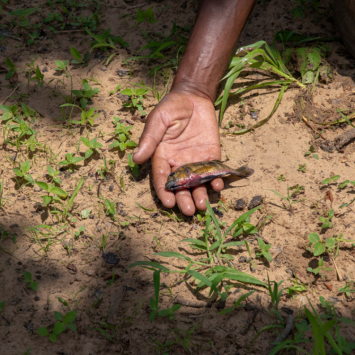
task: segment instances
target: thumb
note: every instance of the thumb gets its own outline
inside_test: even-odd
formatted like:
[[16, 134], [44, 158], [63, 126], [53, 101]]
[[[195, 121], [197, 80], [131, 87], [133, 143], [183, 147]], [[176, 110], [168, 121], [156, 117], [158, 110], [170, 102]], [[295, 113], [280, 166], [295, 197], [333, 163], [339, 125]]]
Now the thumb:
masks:
[[147, 161], [154, 153], [157, 147], [160, 143], [166, 133], [167, 127], [164, 123], [162, 119], [162, 112], [160, 112], [159, 108], [155, 108], [149, 115], [144, 130], [140, 139], [138, 151], [133, 155], [133, 161], [137, 164], [141, 164]]

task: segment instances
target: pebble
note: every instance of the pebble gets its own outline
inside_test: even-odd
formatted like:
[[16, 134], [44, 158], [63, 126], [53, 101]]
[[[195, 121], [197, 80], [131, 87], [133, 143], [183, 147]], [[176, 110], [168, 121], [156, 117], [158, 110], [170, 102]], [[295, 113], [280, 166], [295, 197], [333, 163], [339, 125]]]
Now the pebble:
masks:
[[94, 273], [91, 271], [86, 271], [86, 274], [89, 276], [93, 276]]
[[93, 215], [92, 213], [91, 216], [90, 214], [88, 218], [90, 219], [94, 219], [95, 217], [94, 213]]
[[248, 202], [242, 199], [238, 199], [236, 202], [235, 207], [235, 209], [239, 211], [244, 209], [246, 207], [247, 203]]
[[109, 188], [109, 192], [110, 190], [112, 192], [114, 188], [114, 184], [111, 184]]
[[36, 185], [33, 189], [34, 192], [39, 192], [43, 190], [39, 187], [37, 186]]
[[40, 299], [40, 297], [39, 296], [35, 296], [34, 299], [35, 301], [39, 301]]
[[262, 204], [263, 200], [262, 201], [262, 196], [254, 196], [250, 202], [248, 206], [248, 210], [250, 210]]
[[106, 263], [114, 265], [116, 265], [118, 264], [120, 260], [117, 255], [111, 252], [106, 252], [108, 253], [103, 252], [102, 255]]
[[102, 231], [102, 227], [98, 226], [97, 229], [98, 232], [101, 232]]
[[10, 224], [10, 228], [17, 228], [20, 226], [16, 223], [11, 225]]
[[246, 262], [248, 262], [252, 259], [245, 257], [247, 256], [242, 256], [237, 260], [241, 263]]
[[94, 295], [93, 295], [95, 299], [101, 298], [103, 294], [103, 292], [99, 289], [98, 289], [94, 291]]
[[47, 67], [43, 67], [42, 72], [42, 73], [47, 72], [48, 72], [48, 68]]
[[257, 119], [258, 117], [257, 113], [253, 111], [251, 111], [250, 114], [253, 119]]
[[213, 207], [212, 209], [217, 216], [222, 217], [223, 217], [223, 212], [219, 211], [216, 207]]
[[155, 218], [159, 217], [160, 213], [159, 215], [159, 212], [155, 213], [154, 212], [151, 216], [151, 218]]

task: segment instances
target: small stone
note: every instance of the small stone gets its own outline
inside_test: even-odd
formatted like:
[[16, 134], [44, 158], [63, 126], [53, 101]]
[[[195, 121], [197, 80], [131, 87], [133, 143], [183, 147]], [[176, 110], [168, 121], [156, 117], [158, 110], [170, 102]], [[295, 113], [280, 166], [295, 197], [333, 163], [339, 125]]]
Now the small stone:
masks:
[[75, 265], [73, 264], [69, 264], [68, 263], [67, 268], [69, 271], [69, 272], [73, 273], [77, 273], [77, 269]]
[[108, 253], [103, 252], [102, 255], [106, 263], [114, 265], [116, 265], [118, 264], [120, 260], [117, 255], [111, 252], [106, 252]]
[[102, 231], [102, 227], [98, 226], [97, 229], [98, 232], [101, 232]]
[[247, 203], [248, 202], [242, 199], [238, 199], [236, 202], [235, 207], [235, 209], [239, 211], [244, 209], [246, 207]]
[[93, 276], [94, 273], [93, 272], [88, 270], [87, 272], [86, 270], [86, 274], [89, 276]]
[[128, 286], [124, 286], [124, 287], [126, 291], [134, 292], [137, 290], [135, 288]]
[[194, 224], [192, 226], [193, 229], [197, 230], [198, 229], [198, 225]]
[[48, 68], [47, 67], [43, 67], [42, 69], [42, 73], [47, 72], [48, 72]]
[[158, 211], [157, 213], [153, 213], [151, 216], [151, 218], [156, 218], [160, 215]]
[[43, 190], [39, 187], [37, 186], [36, 185], [33, 189], [34, 192], [39, 192]]
[[98, 289], [94, 291], [94, 295], [93, 295], [95, 299], [101, 298], [103, 294], [104, 293], [100, 290]]
[[39, 296], [35, 296], [34, 299], [35, 301], [39, 301], [40, 299], [40, 297]]
[[249, 262], [250, 258], [245, 257], [247, 256], [242, 256], [237, 260], [241, 263], [245, 262]]
[[129, 75], [131, 73], [129, 72], [131, 71], [127, 70], [118, 69], [117, 72], [118, 75], [121, 76]]
[[257, 113], [253, 111], [251, 111], [250, 114], [253, 119], [257, 119], [258, 117]]
[[100, 70], [105, 71], [107, 71], [107, 68], [103, 67], [101, 67]]
[[327, 301], [329, 301], [335, 304], [339, 302], [340, 302], [342, 301], [338, 298], [336, 297], [328, 297]]
[[223, 217], [223, 212], [219, 211], [216, 207], [213, 207], [212, 209], [215, 214], [219, 217]]
[[90, 219], [94, 219], [95, 217], [94, 213], [93, 215], [92, 213], [91, 216], [90, 214], [88, 218]]
[[262, 196], [254, 196], [250, 202], [248, 206], [248, 210], [250, 210], [262, 204], [263, 200], [262, 201]]
[[112, 192], [114, 188], [114, 184], [111, 184], [109, 188], [109, 192], [110, 190]]
[[12, 154], [11, 156], [10, 154], [10, 159], [14, 162], [15, 162], [17, 154], [16, 156], [16, 154]]
[[17, 228], [20, 226], [16, 223], [11, 225], [10, 224], [10, 228]]
[[292, 278], [293, 276], [293, 271], [290, 269], [286, 269], [286, 272], [291, 275]]

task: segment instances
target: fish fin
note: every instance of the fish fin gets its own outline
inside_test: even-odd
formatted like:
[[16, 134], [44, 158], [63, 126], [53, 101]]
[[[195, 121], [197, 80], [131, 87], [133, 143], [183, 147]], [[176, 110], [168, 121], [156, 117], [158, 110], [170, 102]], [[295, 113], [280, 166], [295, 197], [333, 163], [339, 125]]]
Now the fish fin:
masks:
[[232, 174], [243, 178], [246, 177], [251, 176], [254, 172], [254, 170], [245, 165], [237, 169], [233, 170]]

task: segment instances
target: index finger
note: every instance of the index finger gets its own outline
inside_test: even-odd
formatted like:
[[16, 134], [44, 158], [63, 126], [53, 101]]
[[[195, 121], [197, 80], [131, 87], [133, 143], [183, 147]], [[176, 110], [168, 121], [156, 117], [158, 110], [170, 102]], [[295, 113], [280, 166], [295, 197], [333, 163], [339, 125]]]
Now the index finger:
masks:
[[172, 191], [168, 191], [165, 187], [165, 184], [170, 173], [171, 173], [171, 169], [170, 165], [166, 159], [160, 157], [155, 154], [152, 159], [152, 166], [153, 184], [158, 197], [166, 208], [173, 208], [176, 202], [175, 195]]

